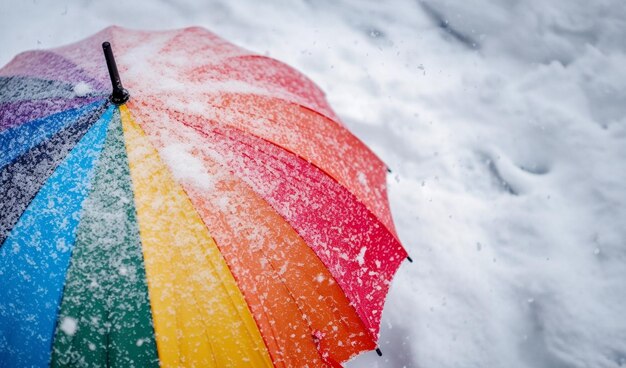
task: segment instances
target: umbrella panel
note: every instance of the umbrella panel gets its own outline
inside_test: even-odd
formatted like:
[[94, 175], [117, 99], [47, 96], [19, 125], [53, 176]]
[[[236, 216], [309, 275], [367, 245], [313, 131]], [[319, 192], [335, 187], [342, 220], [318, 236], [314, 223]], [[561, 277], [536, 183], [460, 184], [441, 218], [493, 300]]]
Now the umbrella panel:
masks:
[[[129, 169], [119, 111], [115, 109], [103, 150], [99, 159], [89, 197], [85, 200], [70, 264], [67, 273], [53, 346], [51, 367], [87, 367], [104, 366], [127, 367], [159, 367], [158, 358], [140, 241]], [[76, 331], [67, 331], [67, 323], [77, 325]]]

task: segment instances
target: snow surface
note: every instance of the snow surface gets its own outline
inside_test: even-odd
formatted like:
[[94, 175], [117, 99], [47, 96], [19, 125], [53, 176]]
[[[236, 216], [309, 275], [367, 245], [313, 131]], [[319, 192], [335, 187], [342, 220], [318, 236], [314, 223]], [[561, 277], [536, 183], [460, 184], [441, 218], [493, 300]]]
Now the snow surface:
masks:
[[383, 358], [372, 352], [355, 358], [348, 367], [617, 367], [626, 365], [626, 80], [626, 4], [623, 0], [513, 1], [342, 1], [177, 1], [137, 0], [117, 6], [103, 1], [3, 0], [0, 4], [0, 64], [5, 65], [16, 53], [30, 49], [53, 47], [76, 41], [112, 24], [133, 28], [158, 29], [200, 25], [239, 45], [290, 64], [311, 78], [324, 90], [331, 105], [348, 127], [381, 157], [393, 171], [389, 178], [391, 205], [399, 235], [415, 263], [403, 265], [396, 276], [384, 311], [380, 344]]

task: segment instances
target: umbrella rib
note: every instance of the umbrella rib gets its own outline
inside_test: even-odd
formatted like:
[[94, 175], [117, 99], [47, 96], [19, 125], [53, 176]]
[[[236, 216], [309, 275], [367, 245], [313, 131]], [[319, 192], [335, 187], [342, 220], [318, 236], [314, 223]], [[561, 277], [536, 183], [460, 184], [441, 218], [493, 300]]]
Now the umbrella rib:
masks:
[[[241, 313], [240, 309], [238, 305], [233, 298], [231, 294], [225, 284], [224, 275], [218, 271], [218, 268], [215, 263], [211, 260], [209, 256], [205, 253], [205, 259], [211, 266], [215, 274], [219, 280], [218, 284], [222, 288], [223, 292], [227, 295], [232, 307], [236, 312], [239, 320], [243, 321], [244, 319]], [[203, 318], [201, 319], [204, 326], [204, 332], [208, 338], [207, 342], [212, 346], [212, 341], [213, 339], [209, 337], [208, 332], [208, 327], [207, 323], [204, 318], [202, 314]], [[228, 264], [223, 258], [220, 251], [220, 256], [221, 256], [231, 276], [236, 280], [233, 275]], [[254, 340], [254, 336], [248, 328], [246, 328], [246, 331], [250, 340]], [[215, 362], [215, 355], [214, 350], [211, 346], [211, 354]], [[194, 289], [192, 291], [192, 295], [199, 293]], [[191, 279], [191, 276], [184, 270], [187, 275], [187, 279]], [[205, 226], [205, 230], [209, 231], [205, 223], [202, 221]], [[211, 237], [211, 238], [217, 247], [217, 244], [214, 239]], [[195, 301], [199, 298], [194, 297]], [[194, 307], [199, 308], [195, 304]], [[249, 308], [246, 303], [246, 308]], [[188, 196], [186, 192], [185, 191], [185, 195]]]
[[111, 348], [110, 350], [111, 341], [110, 337], [111, 337], [110, 329], [112, 326], [110, 322], [111, 318], [110, 317], [110, 312], [108, 309], [106, 315], [106, 319], [107, 323], [106, 326], [108, 326], [105, 334], [106, 340], [106, 351], [105, 349], [106, 355], [106, 365], [107, 367], [111, 367], [110, 356], [109, 352], [110, 354]]
[[[192, 307], [196, 310], [196, 315], [202, 316], [200, 320], [204, 327], [202, 332], [206, 339], [211, 355], [215, 368], [219, 366], [218, 365], [214, 347], [213, 346], [213, 342], [214, 336], [212, 337], [209, 333], [209, 327], [200, 308], [199, 303], [193, 302], [195, 303], [191, 303]], [[177, 336], [179, 351], [181, 351], [181, 340], [185, 336]], [[194, 301], [197, 301], [199, 299], [195, 296], [198, 292], [192, 289], [192, 296], [194, 296]], [[186, 274], [186, 280], [191, 278], [189, 274]], [[179, 359], [183, 359], [181, 355], [179, 355]], [[181, 360], [179, 360], [180, 363], [185, 363]], [[224, 285], [220, 281], [220, 285]], [[217, 271], [216, 274], [220, 274]]]
[[[218, 269], [215, 263], [211, 260], [209, 256], [205, 252], [205, 259], [212, 267], [219, 280], [219, 284], [222, 289], [227, 296], [240, 321], [244, 320], [242, 313], [238, 305], [233, 298], [233, 296], [229, 290], [226, 286], [225, 277], [222, 273], [217, 271]], [[239, 285], [237, 284], [237, 280], [234, 276], [230, 267], [224, 258], [220, 251], [219, 255], [222, 259], [229, 273], [234, 280], [240, 293]], [[201, 217], [194, 208], [194, 210], [202, 223], [203, 223], [205, 229], [209, 234], [209, 235], [217, 248], [217, 243], [213, 237], [210, 234], [207, 224], [202, 221]], [[246, 327], [246, 331], [251, 341], [255, 340], [254, 339], [254, 334]], [[188, 194], [181, 185], [181, 189], [185, 192], [185, 195], [190, 202]], [[248, 309], [248, 312], [252, 315], [247, 304], [247, 302], [244, 307]], [[242, 297], [245, 301], [245, 298], [242, 292]], [[265, 347], [267, 351], [267, 346], [265, 346]], [[207, 330], [205, 327], [205, 331]]]
[[[277, 338], [278, 334], [272, 323], [268, 323], [271, 335], [273, 339], [273, 341], [278, 341], [279, 339]], [[268, 313], [267, 313], [265, 304], [261, 303], [260, 303], [262, 308], [260, 308], [263, 315], [269, 322], [270, 319]], [[267, 350], [270, 355], [272, 354], [272, 349], [269, 348], [267, 338], [262, 334], [262, 337]], [[272, 358], [272, 362], [274, 363], [277, 357], [273, 357], [275, 358]], [[258, 323], [255, 318], [255, 324], [256, 322], [258, 327]], [[279, 346], [278, 342], [276, 346]], [[282, 354], [282, 349], [281, 351], [281, 356]], [[245, 294], [244, 297], [245, 299]]]

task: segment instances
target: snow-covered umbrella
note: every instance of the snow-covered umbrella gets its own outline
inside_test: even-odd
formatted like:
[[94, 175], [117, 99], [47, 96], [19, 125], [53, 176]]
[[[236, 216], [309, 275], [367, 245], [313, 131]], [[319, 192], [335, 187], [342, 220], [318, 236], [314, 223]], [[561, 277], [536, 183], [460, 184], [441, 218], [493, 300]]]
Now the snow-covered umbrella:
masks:
[[342, 125], [315, 84], [279, 61], [238, 48], [200, 27], [161, 32], [132, 31], [112, 26], [80, 42], [56, 49], [21, 53], [0, 71], [0, 174], [2, 197], [0, 216], [0, 366], [135, 366], [298, 367], [337, 366], [360, 352], [376, 348], [384, 300], [394, 273], [407, 255], [396, 237], [386, 197], [386, 168], [380, 160]]

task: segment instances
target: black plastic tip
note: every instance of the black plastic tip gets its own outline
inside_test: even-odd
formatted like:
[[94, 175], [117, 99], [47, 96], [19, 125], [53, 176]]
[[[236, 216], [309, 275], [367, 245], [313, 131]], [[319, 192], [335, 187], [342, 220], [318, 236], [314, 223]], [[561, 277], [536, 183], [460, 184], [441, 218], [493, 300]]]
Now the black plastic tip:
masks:
[[413, 263], [413, 261], [411, 257], [409, 256], [407, 256], [407, 260], [412, 263]]
[[380, 348], [376, 348], [376, 352], [378, 356], [382, 356], [382, 350], [381, 352]]
[[109, 98], [111, 102], [117, 105], [123, 104], [129, 99], [130, 95], [128, 91], [123, 88], [113, 53], [109, 42], [103, 42], [102, 46], [106, 61], [112, 85], [112, 93]]
[[387, 171], [388, 173], [392, 173], [392, 170], [388, 167], [387, 166]]

